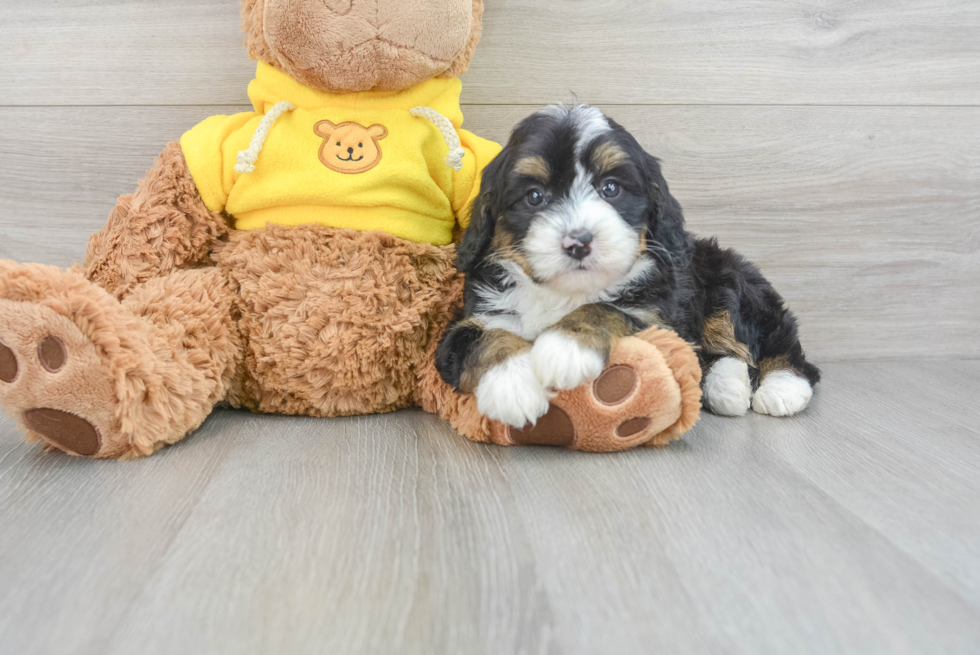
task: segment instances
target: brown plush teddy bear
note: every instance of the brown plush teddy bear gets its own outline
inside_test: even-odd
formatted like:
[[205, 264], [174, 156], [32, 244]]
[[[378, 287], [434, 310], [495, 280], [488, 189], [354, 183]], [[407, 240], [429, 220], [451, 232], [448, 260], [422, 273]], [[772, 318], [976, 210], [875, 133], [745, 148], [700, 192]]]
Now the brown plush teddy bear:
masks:
[[466, 70], [480, 36], [483, 0], [243, 0], [243, 24], [249, 53], [259, 61], [256, 79], [248, 86], [255, 112], [212, 117], [167, 146], [134, 194], [121, 196], [105, 227], [91, 238], [84, 263], [66, 271], [47, 266], [0, 261], [0, 403], [27, 428], [27, 438], [78, 456], [126, 459], [148, 455], [194, 431], [218, 403], [272, 413], [332, 416], [385, 412], [417, 404], [448, 419], [469, 438], [505, 444], [552, 443], [584, 450], [618, 450], [642, 444], [661, 445], [690, 427], [698, 416], [700, 368], [691, 349], [670, 331], [656, 330], [617, 343], [610, 366], [594, 384], [557, 396], [551, 411], [532, 428], [510, 429], [480, 417], [473, 398], [456, 394], [435, 373], [433, 351], [460, 299], [462, 279], [454, 267], [454, 239], [468, 222], [468, 208], [478, 193], [480, 173], [500, 148], [461, 129], [459, 75]]

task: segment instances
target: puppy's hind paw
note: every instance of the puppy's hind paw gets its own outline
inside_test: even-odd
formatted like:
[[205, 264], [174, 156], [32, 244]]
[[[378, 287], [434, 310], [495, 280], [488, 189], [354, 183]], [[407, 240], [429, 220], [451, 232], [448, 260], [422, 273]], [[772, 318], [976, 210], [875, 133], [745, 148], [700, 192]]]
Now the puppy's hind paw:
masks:
[[752, 407], [755, 412], [779, 417], [797, 414], [807, 406], [812, 396], [812, 387], [806, 379], [792, 371], [786, 370], [778, 370], [767, 375], [763, 380], [752, 400]]
[[536, 376], [532, 368], [530, 351], [524, 351], [493, 367], [483, 375], [475, 391], [479, 411], [487, 417], [513, 427], [522, 428], [529, 424], [533, 425], [549, 411], [550, 401], [548, 393]]
[[581, 346], [575, 339], [557, 331], [549, 331], [539, 336], [531, 351], [531, 360], [534, 371], [538, 379], [544, 387], [557, 390], [570, 390], [595, 379], [601, 374], [606, 363], [602, 355], [593, 349]]

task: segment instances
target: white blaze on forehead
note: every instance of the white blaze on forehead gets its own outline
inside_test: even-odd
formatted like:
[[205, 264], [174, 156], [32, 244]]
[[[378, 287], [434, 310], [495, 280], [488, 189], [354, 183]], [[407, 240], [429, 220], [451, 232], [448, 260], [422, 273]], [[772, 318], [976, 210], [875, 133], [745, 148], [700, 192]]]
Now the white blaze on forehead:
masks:
[[543, 114], [551, 116], [560, 120], [569, 120], [575, 126], [578, 133], [575, 150], [577, 158], [581, 156], [585, 149], [598, 137], [612, 129], [606, 117], [598, 108], [587, 105], [575, 105], [570, 107], [563, 105], [551, 105], [542, 110]]
[[600, 110], [594, 107], [581, 105], [574, 108], [572, 112], [572, 117], [578, 129], [578, 140], [576, 144], [576, 157], [580, 158], [584, 150], [597, 138], [607, 132], [612, 131], [607, 119]]

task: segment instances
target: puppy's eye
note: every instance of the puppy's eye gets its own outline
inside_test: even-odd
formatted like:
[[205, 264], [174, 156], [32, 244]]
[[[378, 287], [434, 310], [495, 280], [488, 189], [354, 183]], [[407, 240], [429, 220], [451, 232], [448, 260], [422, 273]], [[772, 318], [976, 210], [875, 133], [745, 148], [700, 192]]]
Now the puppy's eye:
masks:
[[542, 205], [546, 201], [545, 196], [543, 192], [539, 189], [532, 189], [527, 193], [526, 197], [528, 204], [532, 206], [538, 206]]
[[341, 146], [341, 142], [336, 142], [337, 147], [338, 146]]
[[358, 147], [361, 148], [363, 147], [363, 144], [362, 143], [358, 143]]
[[606, 199], [611, 199], [617, 197], [621, 192], [621, 186], [616, 180], [607, 180], [602, 185], [600, 191], [601, 196]]

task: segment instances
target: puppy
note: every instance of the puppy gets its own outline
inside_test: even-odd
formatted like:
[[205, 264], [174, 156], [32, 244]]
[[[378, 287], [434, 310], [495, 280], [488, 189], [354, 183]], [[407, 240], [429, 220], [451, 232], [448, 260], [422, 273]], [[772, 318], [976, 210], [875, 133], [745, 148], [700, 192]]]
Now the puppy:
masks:
[[716, 414], [738, 416], [751, 408], [760, 413], [786, 417], [806, 408], [820, 374], [806, 359], [797, 335], [796, 320], [758, 269], [734, 251], [719, 247], [714, 239], [698, 239], [686, 231], [680, 204], [670, 195], [657, 159], [647, 154], [627, 131], [594, 107], [551, 106], [519, 123], [501, 154], [486, 168], [469, 226], [460, 245], [457, 266], [466, 276], [464, 306], [437, 348], [437, 368], [445, 381], [462, 392], [475, 394], [482, 414], [518, 428], [533, 423], [548, 411], [550, 397], [558, 390], [571, 389], [597, 378], [609, 360], [611, 340], [655, 326], [667, 326], [698, 347], [703, 371], [704, 404]]

